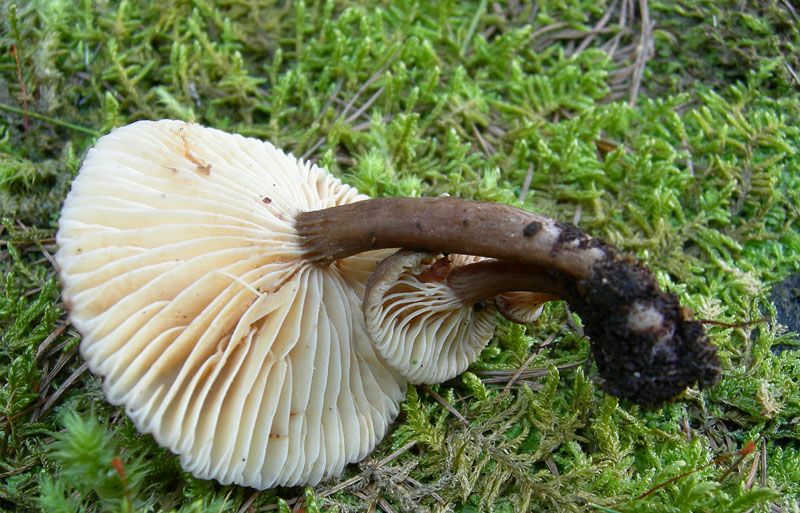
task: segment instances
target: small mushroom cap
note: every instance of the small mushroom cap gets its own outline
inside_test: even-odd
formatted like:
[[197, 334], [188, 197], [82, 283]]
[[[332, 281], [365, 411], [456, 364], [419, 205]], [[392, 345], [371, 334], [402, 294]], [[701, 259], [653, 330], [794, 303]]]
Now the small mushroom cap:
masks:
[[465, 371], [478, 357], [480, 352], [493, 335], [496, 311], [492, 302], [467, 303], [447, 285], [446, 278], [450, 269], [479, 261], [481, 257], [436, 254], [401, 250], [382, 262], [368, 282], [363, 305], [368, 333], [387, 362], [413, 383], [441, 383]]
[[59, 221], [57, 261], [70, 320], [83, 336], [80, 349], [92, 372], [104, 377], [103, 388], [110, 402], [122, 405], [137, 427], [180, 456], [183, 467], [198, 477], [260, 488], [279, 485], [314, 484], [340, 473], [346, 464], [364, 458], [385, 433], [405, 393], [406, 381], [379, 356], [368, 338], [360, 309], [365, 280], [386, 252], [359, 255], [324, 268], [307, 263], [292, 221], [296, 213], [367, 199], [318, 168], [286, 154], [267, 143], [184, 122], [167, 121], [142, 121], [120, 128], [101, 138], [89, 153], [65, 203]]
[[510, 321], [521, 324], [528, 324], [537, 320], [541, 314], [545, 303], [551, 301], [560, 299], [559, 297], [548, 293], [520, 291], [502, 293], [494, 298], [498, 312]]

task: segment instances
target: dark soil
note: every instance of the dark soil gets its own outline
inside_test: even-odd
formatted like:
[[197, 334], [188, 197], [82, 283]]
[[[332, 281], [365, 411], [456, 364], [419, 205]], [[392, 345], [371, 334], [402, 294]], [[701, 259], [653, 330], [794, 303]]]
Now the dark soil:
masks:
[[[591, 277], [578, 283], [569, 294], [568, 303], [582, 318], [585, 332], [592, 342], [592, 353], [604, 382], [604, 388], [610, 394], [644, 405], [659, 405], [681, 393], [686, 387], [696, 383], [703, 387], [713, 386], [719, 378], [720, 367], [715, 348], [710, 343], [700, 322], [691, 319], [674, 294], [661, 291], [651, 273], [633, 258], [620, 256], [611, 250], [608, 258], [596, 266]], [[663, 322], [646, 331], [633, 331], [629, 325], [629, 315], [643, 304], [663, 315]]]

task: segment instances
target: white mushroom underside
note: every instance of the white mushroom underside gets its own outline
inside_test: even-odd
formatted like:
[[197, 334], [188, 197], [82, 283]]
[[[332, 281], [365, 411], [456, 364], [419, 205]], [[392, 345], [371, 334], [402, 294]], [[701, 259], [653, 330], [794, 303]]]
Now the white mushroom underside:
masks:
[[[376, 273], [367, 291], [363, 306], [368, 332], [379, 351], [389, 364], [400, 372], [412, 383], [441, 383], [465, 371], [476, 359], [494, 332], [495, 309], [491, 301], [476, 308], [471, 304], [465, 304], [443, 280], [422, 281], [418, 278], [435, 264], [437, 255], [410, 251], [401, 251], [384, 261], [381, 272]], [[481, 257], [452, 254], [448, 256], [452, 269], [479, 261]]]
[[554, 296], [550, 294], [526, 291], [518, 291], [516, 292], [506, 292], [495, 297], [495, 302], [502, 315], [508, 319], [520, 324], [526, 324], [535, 322], [542, 313], [545, 303], [553, 299]]
[[72, 324], [82, 333], [81, 352], [93, 372], [104, 377], [104, 389], [111, 403], [122, 404], [138, 428], [181, 456], [182, 465], [197, 477], [262, 488], [278, 485], [313, 484], [341, 472], [345, 464], [362, 459], [383, 436], [404, 395], [405, 381], [380, 358], [367, 337], [360, 306], [365, 280], [386, 252], [351, 257], [324, 269], [301, 262], [302, 252], [293, 228], [293, 216], [300, 210], [313, 210], [365, 199], [320, 169], [297, 160], [264, 142], [177, 121], [137, 122], [101, 138], [89, 154], [65, 204], [59, 224], [57, 260]]

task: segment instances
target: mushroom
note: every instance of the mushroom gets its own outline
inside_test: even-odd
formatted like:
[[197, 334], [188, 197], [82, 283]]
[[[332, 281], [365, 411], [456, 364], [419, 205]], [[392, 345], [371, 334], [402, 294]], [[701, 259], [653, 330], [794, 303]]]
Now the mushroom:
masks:
[[[267, 143], [188, 123], [167, 121], [134, 123], [103, 137], [89, 153], [63, 207], [59, 224], [57, 261], [71, 323], [82, 333], [81, 352], [93, 372], [104, 377], [104, 391], [113, 404], [122, 404], [137, 427], [180, 456], [183, 467], [198, 477], [262, 488], [279, 485], [312, 484], [341, 473], [345, 464], [363, 459], [385, 433], [405, 393], [407, 368], [392, 366], [374, 347], [361, 308], [367, 279], [391, 247], [486, 257], [451, 270], [446, 283], [463, 301], [521, 290], [565, 298], [582, 318], [607, 391], [648, 405], [666, 400], [693, 383], [712, 385], [718, 374], [717, 358], [700, 325], [681, 308], [675, 295], [662, 292], [649, 271], [631, 257], [565, 223], [505, 205], [448, 198], [366, 198], [317, 167], [286, 154]], [[473, 343], [453, 340], [453, 347], [474, 347]]]
[[475, 360], [494, 332], [496, 310], [491, 303], [464, 297], [447, 284], [447, 276], [451, 269], [477, 262], [479, 257], [464, 255], [447, 255], [401, 250], [381, 262], [368, 281], [362, 306], [368, 334], [385, 360], [412, 383], [441, 383], [463, 372]]
[[441, 197], [437, 198], [378, 198], [327, 209], [300, 213], [295, 220], [307, 257], [322, 266], [364, 250], [399, 247], [435, 252], [468, 254], [495, 259], [466, 266], [465, 289], [475, 289], [475, 283], [489, 284], [493, 294], [520, 289], [562, 297], [582, 319], [606, 392], [644, 405], [657, 405], [671, 399], [693, 383], [707, 388], [718, 381], [720, 367], [715, 348], [710, 343], [700, 322], [693, 319], [690, 310], [681, 307], [676, 294], [662, 291], [651, 272], [635, 258], [624, 254], [606, 242], [591, 237], [573, 225], [503, 204]]
[[388, 251], [365, 253], [323, 267], [307, 259], [293, 224], [296, 213], [367, 199], [315, 166], [296, 159], [266, 143], [179, 121], [139, 122], [116, 130], [101, 139], [89, 153], [63, 207], [59, 221], [57, 261], [70, 320], [82, 335], [80, 350], [92, 372], [104, 377], [103, 390], [112, 404], [122, 404], [137, 428], [180, 456], [183, 467], [198, 477], [261, 488], [279, 485], [312, 484], [339, 474], [347, 463], [362, 460], [385, 433], [405, 395], [406, 381], [377, 354], [364, 329], [361, 302], [366, 279]]
[[[524, 268], [521, 276], [515, 271], [520, 268], [474, 256], [459, 254], [441, 254], [408, 250], [401, 250], [381, 262], [368, 280], [362, 306], [368, 334], [385, 360], [413, 384], [430, 384], [441, 383], [465, 371], [476, 359], [494, 332], [496, 303], [504, 316], [517, 323], [531, 323], [539, 314], [545, 302], [559, 299], [560, 286], [551, 284], [552, 279], [533, 269]], [[543, 289], [551, 292], [498, 292], [520, 289]], [[503, 272], [513, 280], [505, 279]]]

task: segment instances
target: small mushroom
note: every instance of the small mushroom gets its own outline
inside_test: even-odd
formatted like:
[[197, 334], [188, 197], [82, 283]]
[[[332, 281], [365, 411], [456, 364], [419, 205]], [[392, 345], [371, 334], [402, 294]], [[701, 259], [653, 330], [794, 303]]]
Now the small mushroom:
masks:
[[[466, 370], [476, 359], [493, 334], [496, 314], [495, 303], [503, 306], [502, 314], [514, 322], [525, 323], [535, 320], [545, 302], [560, 299], [565, 293], [560, 282], [554, 280], [552, 274], [529, 266], [511, 265], [474, 256], [458, 254], [439, 254], [408, 250], [400, 250], [380, 263], [368, 281], [362, 306], [369, 336], [387, 362], [414, 384], [435, 384], [451, 379]], [[540, 291], [503, 292], [521, 289]]]
[[88, 155], [64, 205], [59, 222], [57, 261], [70, 320], [82, 335], [80, 350], [92, 372], [104, 377], [104, 392], [111, 403], [121, 404], [140, 431], [153, 434], [157, 442], [180, 455], [183, 467], [198, 477], [261, 488], [279, 485], [313, 484], [340, 473], [346, 464], [363, 459], [384, 435], [404, 396], [407, 382], [378, 355], [365, 330], [361, 307], [365, 281], [387, 251], [364, 253], [323, 267], [308, 259], [293, 223], [297, 213], [366, 199], [319, 168], [291, 157], [270, 144], [179, 121], [140, 122], [118, 129], [100, 139]]
[[434, 384], [443, 382], [463, 372], [478, 356], [494, 332], [496, 310], [491, 303], [462, 296], [446, 282], [451, 269], [477, 262], [481, 258], [465, 255], [447, 255], [401, 250], [382, 261], [367, 283], [362, 307], [369, 336], [389, 365], [396, 369], [412, 383]]
[[[502, 314], [510, 320], [521, 323], [533, 322], [547, 301], [562, 299], [557, 293], [564, 294], [561, 284], [539, 269], [493, 261], [471, 255], [426, 253], [422, 251], [400, 250], [380, 263], [368, 281], [362, 306], [369, 336], [388, 363], [414, 384], [430, 384], [441, 383], [462, 373], [476, 360], [494, 332], [496, 304], [502, 305]], [[551, 292], [503, 292], [521, 289]]]

